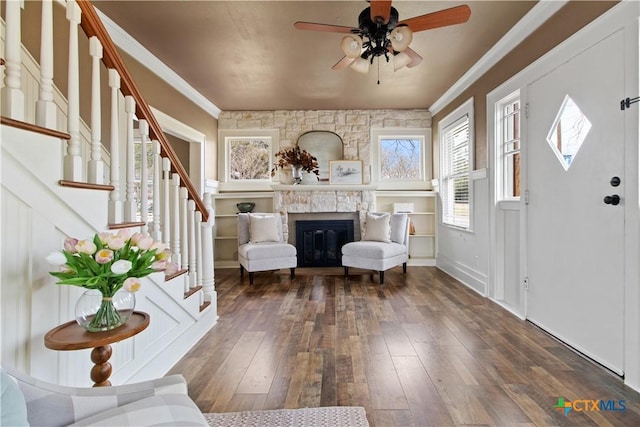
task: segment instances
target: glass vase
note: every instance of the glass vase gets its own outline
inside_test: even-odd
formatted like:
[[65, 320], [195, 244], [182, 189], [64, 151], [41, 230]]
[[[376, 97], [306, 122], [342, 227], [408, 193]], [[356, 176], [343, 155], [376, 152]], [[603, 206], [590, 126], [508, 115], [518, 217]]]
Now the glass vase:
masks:
[[292, 165], [293, 184], [296, 185], [301, 184], [302, 178], [302, 166], [300, 165]]
[[135, 295], [123, 289], [118, 290], [112, 297], [105, 296], [98, 290], [92, 289], [84, 292], [75, 304], [75, 316], [78, 324], [90, 332], [98, 332], [111, 330], [120, 326], [126, 322], [133, 312], [135, 307]]

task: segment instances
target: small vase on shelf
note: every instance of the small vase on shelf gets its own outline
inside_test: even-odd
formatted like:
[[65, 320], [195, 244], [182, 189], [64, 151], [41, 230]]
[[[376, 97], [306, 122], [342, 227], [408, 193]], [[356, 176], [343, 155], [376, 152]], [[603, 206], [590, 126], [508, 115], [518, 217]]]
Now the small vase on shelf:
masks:
[[84, 292], [75, 304], [75, 316], [78, 324], [90, 332], [98, 332], [111, 330], [120, 326], [126, 322], [133, 312], [135, 307], [135, 295], [123, 289], [118, 290], [113, 296], [106, 296], [96, 289], [91, 289]]

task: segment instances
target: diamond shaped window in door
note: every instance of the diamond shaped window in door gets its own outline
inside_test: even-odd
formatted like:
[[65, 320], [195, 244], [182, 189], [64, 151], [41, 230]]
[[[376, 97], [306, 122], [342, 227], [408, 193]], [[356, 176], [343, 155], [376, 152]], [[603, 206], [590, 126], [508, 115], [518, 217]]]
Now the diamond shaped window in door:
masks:
[[547, 137], [547, 141], [556, 155], [565, 170], [568, 170], [592, 126], [590, 122], [570, 96], [566, 95], [552, 127]]

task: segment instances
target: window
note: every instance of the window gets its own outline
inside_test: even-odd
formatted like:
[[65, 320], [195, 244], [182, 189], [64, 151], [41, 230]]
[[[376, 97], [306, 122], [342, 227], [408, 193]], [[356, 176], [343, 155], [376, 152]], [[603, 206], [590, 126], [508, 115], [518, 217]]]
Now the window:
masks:
[[520, 121], [521, 112], [519, 92], [516, 91], [497, 103], [496, 106], [496, 115], [498, 123], [496, 130], [496, 140], [498, 156], [499, 178], [500, 183], [498, 188], [500, 192], [498, 196], [498, 200], [509, 200], [518, 199], [520, 195]]
[[220, 190], [229, 191], [255, 191], [269, 189], [272, 181], [271, 172], [273, 164], [274, 151], [279, 143], [279, 135], [277, 130], [261, 129], [248, 130], [219, 130], [219, 158], [220, 162], [219, 173], [221, 180]]
[[422, 164], [421, 160], [423, 155], [422, 151], [423, 141], [420, 137], [384, 137], [379, 140], [380, 160], [380, 180], [421, 180], [423, 176]]
[[471, 159], [471, 148], [472, 104], [473, 100], [470, 100], [440, 122], [439, 128], [440, 132], [440, 191], [442, 202], [442, 219], [445, 224], [470, 230], [471, 206], [470, 187]]
[[378, 183], [379, 188], [398, 189], [426, 189], [431, 178], [431, 158], [430, 129], [419, 129], [401, 129], [394, 130], [384, 129], [372, 130], [372, 180]]
[[270, 180], [271, 160], [271, 138], [267, 137], [229, 137], [225, 139], [228, 147], [229, 181], [264, 180]]

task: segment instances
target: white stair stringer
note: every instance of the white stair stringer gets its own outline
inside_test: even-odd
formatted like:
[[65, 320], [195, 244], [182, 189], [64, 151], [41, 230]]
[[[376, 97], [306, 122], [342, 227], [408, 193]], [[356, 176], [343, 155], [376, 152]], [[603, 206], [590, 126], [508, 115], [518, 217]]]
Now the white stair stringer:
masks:
[[[1, 190], [2, 238], [0, 258], [2, 341], [0, 358], [7, 364], [43, 380], [74, 386], [90, 386], [90, 350], [56, 351], [44, 348], [44, 336], [49, 329], [74, 318], [73, 307], [84, 288], [55, 285], [56, 279], [48, 274], [52, 268], [43, 260], [47, 254], [61, 248], [65, 236], [84, 238], [106, 229], [108, 192], [61, 187], [58, 182], [61, 176], [64, 141], [48, 136], [3, 125], [1, 129]], [[214, 303], [201, 312], [202, 290], [184, 299], [184, 274], [165, 283], [162, 272], [143, 278], [143, 287], [136, 295], [136, 309], [149, 313], [151, 320], [148, 328], [134, 337], [112, 345], [114, 351], [109, 363], [113, 364], [112, 382], [116, 384], [154, 378], [164, 375], [215, 323], [217, 319]]]

